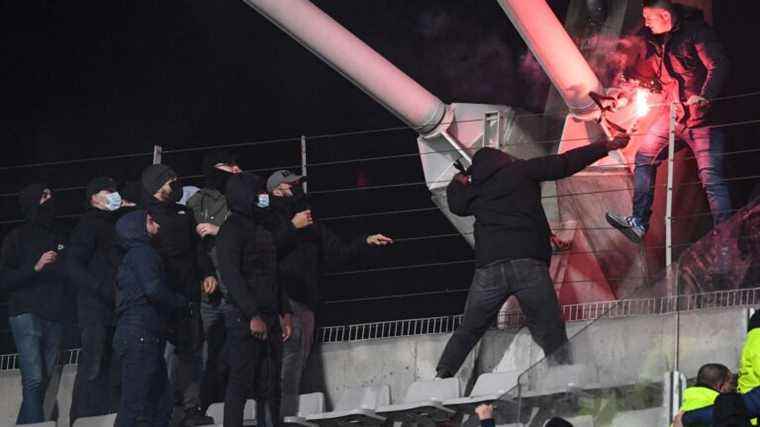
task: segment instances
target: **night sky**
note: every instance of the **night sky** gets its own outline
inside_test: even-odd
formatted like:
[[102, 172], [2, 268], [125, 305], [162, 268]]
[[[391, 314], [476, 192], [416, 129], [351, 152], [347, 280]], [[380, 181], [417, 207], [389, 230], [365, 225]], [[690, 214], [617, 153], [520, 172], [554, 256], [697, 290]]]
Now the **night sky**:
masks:
[[[308, 160], [315, 163], [381, 156], [411, 154], [397, 159], [353, 162], [309, 168], [315, 215], [318, 219], [390, 210], [433, 208], [423, 184], [385, 189], [335, 192], [331, 190], [423, 181], [414, 133], [404, 129], [401, 122], [241, 1], [68, 1], [17, 0], [0, 2], [1, 97], [0, 136], [5, 151], [0, 160], [0, 193], [15, 193], [23, 184], [44, 180], [59, 188], [83, 186], [93, 176], [108, 174], [120, 180], [137, 178], [151, 156], [33, 168], [6, 167], [15, 165], [134, 153], [149, 153], [156, 143], [170, 151], [163, 159], [183, 176], [197, 175], [204, 150], [174, 153], [170, 150], [290, 138], [286, 141], [235, 148], [245, 169], [300, 165], [299, 135], [309, 136]], [[539, 112], [545, 100], [545, 83], [523, 71], [524, 45], [496, 1], [332, 1], [315, 3], [444, 101], [504, 104]], [[461, 313], [465, 293], [443, 291], [467, 288], [472, 271], [470, 263], [344, 275], [325, 279], [323, 289], [326, 301], [416, 293], [442, 292], [424, 296], [324, 305], [322, 323], [331, 324]], [[758, 90], [755, 25], [760, 7], [753, 1], [715, 1], [715, 26], [728, 48], [734, 67], [727, 95]], [[439, 235], [456, 232], [438, 211], [431, 210], [414, 213], [329, 220], [334, 230], [347, 239], [365, 232], [384, 232], [399, 238]], [[466, 260], [473, 253], [460, 236], [405, 241], [364, 263], [337, 271]], [[756, 119], [760, 96], [720, 106], [725, 121]], [[760, 173], [758, 153], [726, 157], [732, 178]], [[729, 128], [732, 149], [756, 148], [759, 125]], [[84, 201], [81, 189], [58, 193], [64, 215], [82, 212]], [[18, 219], [15, 196], [0, 197], [0, 220]], [[735, 206], [745, 203], [748, 190], [758, 181], [746, 180], [732, 184]], [[567, 1], [552, 1], [560, 17], [564, 16]], [[330, 137], [335, 134], [378, 129], [389, 130]]]

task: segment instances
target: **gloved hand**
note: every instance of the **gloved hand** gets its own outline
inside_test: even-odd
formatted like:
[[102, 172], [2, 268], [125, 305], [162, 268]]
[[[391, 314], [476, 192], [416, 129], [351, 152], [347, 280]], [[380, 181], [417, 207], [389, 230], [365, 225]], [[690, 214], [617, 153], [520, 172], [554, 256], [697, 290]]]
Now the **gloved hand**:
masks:
[[617, 133], [612, 139], [605, 142], [605, 145], [608, 151], [611, 151], [624, 148], [627, 146], [630, 141], [630, 135], [623, 133]]

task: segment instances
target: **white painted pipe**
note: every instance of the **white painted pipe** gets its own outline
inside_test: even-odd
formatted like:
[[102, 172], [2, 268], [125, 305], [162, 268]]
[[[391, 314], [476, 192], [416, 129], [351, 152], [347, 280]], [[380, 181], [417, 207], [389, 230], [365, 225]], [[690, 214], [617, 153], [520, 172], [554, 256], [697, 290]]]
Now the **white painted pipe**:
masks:
[[598, 116], [598, 107], [588, 95], [590, 91], [602, 93], [603, 88], [595, 74], [545, 0], [497, 0], [526, 43], [529, 48], [564, 100], [570, 111], [574, 116], [582, 120], [590, 120]]
[[413, 129], [424, 135], [434, 130], [441, 122], [446, 110], [445, 104], [432, 94], [308, 0], [244, 0], [244, 2], [260, 13], [389, 110]]

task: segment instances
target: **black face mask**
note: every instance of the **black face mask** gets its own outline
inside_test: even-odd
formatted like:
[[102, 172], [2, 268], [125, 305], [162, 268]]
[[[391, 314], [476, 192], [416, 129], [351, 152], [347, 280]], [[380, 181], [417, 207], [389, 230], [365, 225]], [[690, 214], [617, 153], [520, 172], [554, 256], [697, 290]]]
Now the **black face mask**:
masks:
[[51, 198], [41, 205], [38, 206], [36, 215], [33, 222], [40, 224], [45, 225], [50, 225], [54, 219], [56, 215], [56, 211], [55, 200]]
[[171, 192], [169, 196], [169, 201], [174, 203], [178, 203], [182, 199], [183, 191], [182, 187], [179, 182], [180, 181], [175, 180], [170, 183]]

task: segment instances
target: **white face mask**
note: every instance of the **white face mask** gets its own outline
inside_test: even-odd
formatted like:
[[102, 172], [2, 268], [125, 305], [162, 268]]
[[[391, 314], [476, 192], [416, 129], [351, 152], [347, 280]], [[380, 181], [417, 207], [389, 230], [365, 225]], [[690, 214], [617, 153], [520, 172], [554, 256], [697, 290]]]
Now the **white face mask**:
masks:
[[105, 202], [106, 200], [105, 206], [108, 211], [114, 211], [120, 208], [122, 204], [122, 200], [121, 195], [117, 192], [113, 192], [105, 196]]

